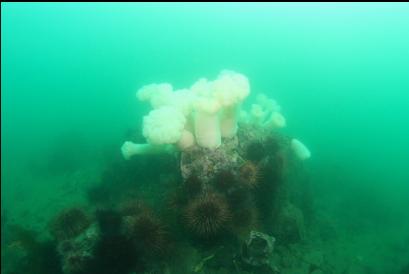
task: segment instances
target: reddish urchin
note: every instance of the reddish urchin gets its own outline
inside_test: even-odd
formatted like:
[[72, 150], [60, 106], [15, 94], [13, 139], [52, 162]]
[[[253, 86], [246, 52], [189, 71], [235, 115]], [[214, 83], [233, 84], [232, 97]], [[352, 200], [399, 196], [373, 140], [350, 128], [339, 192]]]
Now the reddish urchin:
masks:
[[206, 238], [217, 235], [224, 230], [227, 226], [230, 220], [231, 216], [227, 203], [223, 197], [219, 195], [215, 194], [208, 194], [197, 198], [194, 200], [187, 206], [185, 214], [185, 219], [187, 227], [197, 236]]
[[227, 191], [233, 187], [237, 185], [237, 180], [235, 173], [230, 170], [224, 169], [226, 170], [222, 170], [216, 175], [215, 180], [215, 184], [217, 188], [223, 191]]
[[137, 216], [128, 217], [126, 221], [127, 229], [126, 228], [128, 237], [132, 240], [136, 247], [144, 254], [148, 256], [153, 256], [160, 255], [164, 254], [168, 247], [169, 242], [168, 235], [164, 227], [160, 221], [154, 216], [150, 213], [145, 212]]
[[259, 167], [255, 164], [250, 161], [248, 161], [242, 165], [239, 170], [241, 180], [242, 180], [244, 184], [251, 188], [253, 188], [257, 186], [259, 182], [260, 178], [260, 176]]
[[78, 235], [84, 231], [88, 228], [91, 222], [89, 217], [82, 209], [78, 208], [70, 208], [64, 210], [58, 214], [50, 224], [50, 231], [53, 236], [58, 240], [63, 240], [72, 238]]

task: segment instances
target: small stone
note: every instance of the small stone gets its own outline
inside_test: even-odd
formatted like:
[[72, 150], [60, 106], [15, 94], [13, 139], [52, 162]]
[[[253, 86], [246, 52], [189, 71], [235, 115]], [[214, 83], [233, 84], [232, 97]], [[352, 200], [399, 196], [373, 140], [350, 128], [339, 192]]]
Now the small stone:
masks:
[[259, 232], [255, 231], [251, 231], [249, 239], [246, 242], [243, 247], [242, 254], [242, 260], [247, 264], [253, 266], [258, 266], [269, 265], [270, 260], [272, 257], [273, 250], [274, 248], [275, 238], [266, 234]]

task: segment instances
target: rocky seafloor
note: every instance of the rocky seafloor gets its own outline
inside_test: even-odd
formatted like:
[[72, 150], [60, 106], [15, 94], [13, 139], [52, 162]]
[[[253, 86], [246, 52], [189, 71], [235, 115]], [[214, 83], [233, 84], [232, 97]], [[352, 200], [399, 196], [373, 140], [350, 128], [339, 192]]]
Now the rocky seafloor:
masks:
[[[143, 156], [136, 156], [127, 162], [114, 152], [108, 154], [104, 169], [96, 183], [85, 190], [86, 203], [68, 205], [49, 220], [41, 231], [32, 231], [20, 225], [2, 220], [2, 234], [7, 236], [2, 245], [2, 273], [80, 274], [91, 273], [123, 274], [130, 273], [296, 273], [304, 274], [334, 273], [374, 273], [372, 269], [364, 264], [359, 256], [343, 257], [328, 251], [336, 236], [336, 228], [315, 211], [313, 196], [309, 187], [309, 174], [303, 163], [297, 159], [290, 148], [290, 138], [280, 133], [252, 125], [243, 124], [234, 138], [224, 140], [219, 148], [211, 150], [194, 146], [183, 153]], [[349, 248], [341, 244], [339, 248]]]

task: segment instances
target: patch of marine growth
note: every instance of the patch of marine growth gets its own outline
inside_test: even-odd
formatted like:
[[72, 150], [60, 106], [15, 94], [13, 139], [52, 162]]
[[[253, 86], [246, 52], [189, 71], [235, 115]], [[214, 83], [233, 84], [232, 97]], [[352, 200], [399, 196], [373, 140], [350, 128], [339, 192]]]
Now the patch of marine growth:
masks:
[[[258, 94], [248, 110], [244, 108], [244, 103], [250, 94], [250, 85], [246, 76], [235, 72], [226, 70], [221, 72], [215, 80], [200, 79], [189, 88], [176, 90], [168, 83], [153, 84], [142, 87], [137, 93], [137, 99], [151, 103], [152, 110], [143, 118], [142, 137], [138, 131], [129, 134], [121, 148], [122, 158], [113, 152], [98, 183], [87, 191], [89, 206], [67, 208], [50, 221], [51, 243], [55, 248], [62, 274], [100, 273], [282, 273], [289, 265], [290, 251], [279, 248], [303, 241], [306, 237], [304, 205], [310, 204], [309, 196], [302, 184], [305, 175], [301, 163], [311, 156], [310, 151], [300, 141], [279, 132], [286, 125], [286, 121], [277, 102], [263, 94]], [[321, 267], [308, 265], [311, 273]], [[42, 268], [41, 273], [50, 273]]]
[[[247, 112], [242, 105], [250, 93], [250, 85], [246, 76], [235, 72], [223, 70], [215, 80], [200, 79], [187, 89], [174, 90], [172, 85], [165, 83], [148, 85], [137, 91], [137, 97], [142, 101], [148, 101], [153, 109], [143, 119], [143, 135], [148, 142], [138, 144], [128, 141], [121, 148], [124, 158], [128, 159], [135, 155], [141, 155], [155, 153], [180, 153], [181, 190], [176, 193], [173, 202], [173, 208], [177, 213], [186, 235], [193, 244], [204, 249], [213, 247], [217, 258], [211, 257], [217, 268], [224, 267], [229, 274], [234, 271], [254, 271], [258, 273], [275, 273], [280, 270], [271, 262], [275, 237], [288, 242], [301, 240], [304, 233], [302, 212], [290, 202], [283, 183], [285, 175], [290, 171], [295, 162], [308, 159], [312, 153], [298, 140], [281, 134], [280, 129], [286, 126], [286, 121], [277, 102], [263, 94], [256, 95], [256, 101]], [[198, 265], [211, 267], [211, 263], [202, 262]]]

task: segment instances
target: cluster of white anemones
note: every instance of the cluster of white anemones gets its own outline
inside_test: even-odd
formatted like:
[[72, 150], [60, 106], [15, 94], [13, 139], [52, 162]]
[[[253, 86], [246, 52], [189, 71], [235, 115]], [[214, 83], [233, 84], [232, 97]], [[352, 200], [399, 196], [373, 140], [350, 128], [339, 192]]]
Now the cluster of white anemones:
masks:
[[141, 101], [148, 101], [153, 109], [143, 119], [143, 134], [147, 141], [147, 144], [136, 144], [128, 141], [124, 143], [121, 149], [123, 156], [127, 159], [136, 154], [162, 153], [177, 150], [185, 150], [196, 144], [201, 147], [215, 149], [221, 145], [221, 139], [234, 137], [237, 132], [239, 118], [265, 127], [280, 128], [286, 125], [285, 119], [280, 112], [280, 106], [273, 100], [264, 95], [257, 96], [257, 103], [253, 104], [249, 113], [240, 110], [242, 103], [250, 93], [250, 86], [247, 77], [242, 74], [228, 70], [223, 70], [213, 82], [203, 78], [197, 81], [188, 89], [174, 90], [171, 84], [166, 83], [146, 85], [137, 91], [137, 98]]

